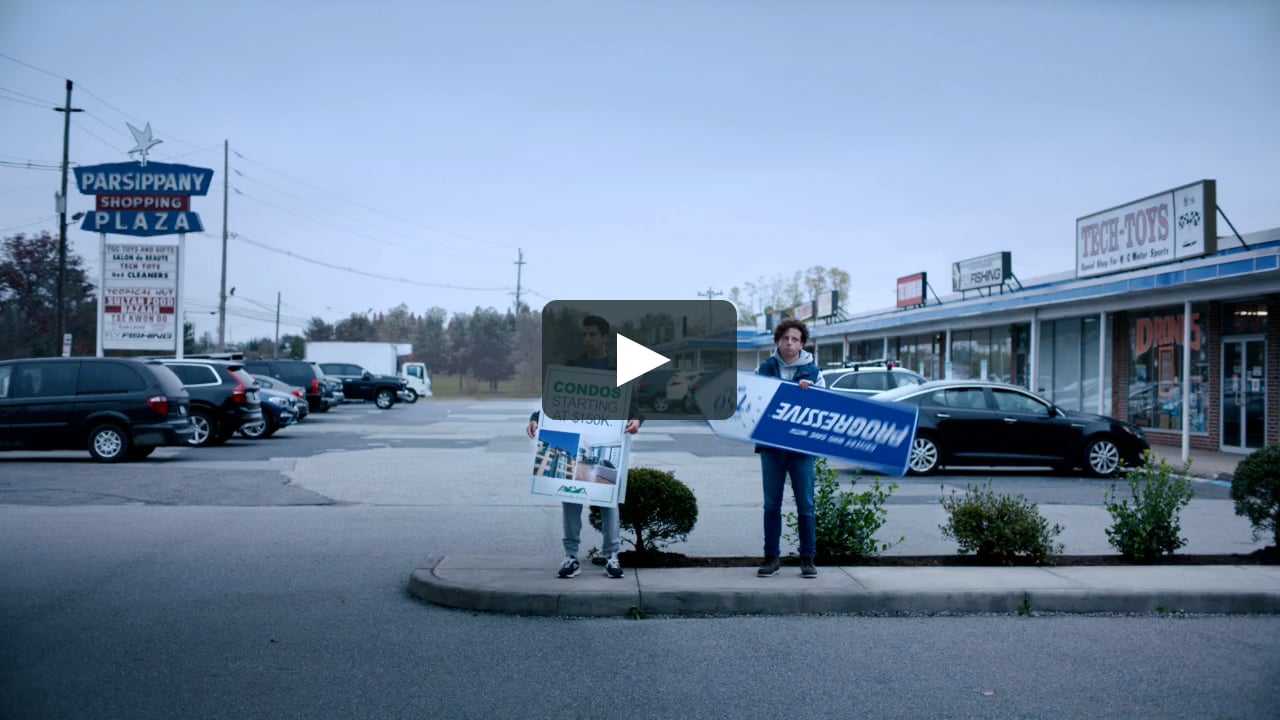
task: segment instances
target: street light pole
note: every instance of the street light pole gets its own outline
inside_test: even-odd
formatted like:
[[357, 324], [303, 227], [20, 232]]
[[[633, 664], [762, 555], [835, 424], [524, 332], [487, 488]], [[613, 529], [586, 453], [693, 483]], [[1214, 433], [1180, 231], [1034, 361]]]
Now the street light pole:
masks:
[[67, 179], [69, 159], [69, 130], [71, 113], [83, 110], [71, 107], [71, 100], [73, 81], [66, 79], [66, 101], [64, 107], [53, 108], [56, 111], [64, 113], [64, 132], [63, 155], [61, 169], [61, 189], [57, 199], [57, 208], [59, 215], [59, 245], [58, 258], [56, 323], [54, 349], [55, 356], [60, 354], [65, 332], [65, 286], [67, 242], [66, 238], [67, 218], [66, 214], [67, 196]]

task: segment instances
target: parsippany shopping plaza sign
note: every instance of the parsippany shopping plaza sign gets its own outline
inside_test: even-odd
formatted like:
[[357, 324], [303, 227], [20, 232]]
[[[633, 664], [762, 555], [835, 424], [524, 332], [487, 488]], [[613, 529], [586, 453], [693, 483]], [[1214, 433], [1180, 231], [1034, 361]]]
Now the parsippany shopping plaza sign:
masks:
[[96, 209], [86, 215], [80, 229], [93, 232], [140, 236], [153, 236], [202, 232], [203, 228], [199, 215], [191, 210], [190, 196], [207, 196], [213, 170], [178, 164], [148, 162], [147, 153], [159, 140], [153, 139], [149, 123], [144, 130], [128, 125], [138, 144], [129, 153], [142, 155], [140, 162], [114, 163], [75, 168], [76, 183], [81, 193], [96, 196]]

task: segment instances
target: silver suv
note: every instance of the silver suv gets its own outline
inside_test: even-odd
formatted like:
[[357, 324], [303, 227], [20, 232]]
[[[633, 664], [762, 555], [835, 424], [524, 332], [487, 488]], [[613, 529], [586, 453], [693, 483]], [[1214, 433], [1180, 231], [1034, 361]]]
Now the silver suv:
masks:
[[845, 367], [830, 369], [821, 372], [827, 388], [835, 391], [868, 396], [898, 387], [922, 384], [927, 380], [920, 374], [898, 366], [892, 360], [876, 360], [849, 364]]

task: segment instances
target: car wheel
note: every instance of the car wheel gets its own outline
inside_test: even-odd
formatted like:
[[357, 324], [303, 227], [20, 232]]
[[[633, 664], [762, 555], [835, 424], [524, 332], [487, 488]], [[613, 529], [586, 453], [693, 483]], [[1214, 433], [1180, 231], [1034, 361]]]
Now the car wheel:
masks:
[[654, 411], [660, 413], [666, 413], [670, 408], [670, 402], [668, 398], [664, 396], [658, 396], [653, 399], [652, 406]]
[[375, 398], [375, 403], [378, 408], [383, 410], [391, 408], [394, 403], [394, 396], [391, 390], [387, 389], [382, 389], [377, 391]]
[[698, 412], [698, 407], [692, 395], [687, 395], [682, 404], [683, 409], [686, 413], [693, 414]]
[[192, 410], [191, 415], [191, 423], [194, 429], [192, 436], [188, 441], [189, 446], [207, 446], [215, 442], [217, 429], [216, 424], [209, 414], [202, 410]]
[[1085, 453], [1085, 465], [1090, 473], [1098, 477], [1108, 477], [1114, 475], [1120, 466], [1120, 451], [1113, 441], [1105, 437], [1101, 437], [1093, 440], [1088, 444]]
[[131, 460], [142, 460], [150, 456], [155, 450], [157, 446], [151, 446], [139, 447], [135, 446], [130, 449], [128, 453], [128, 458]]
[[416, 403], [419, 397], [418, 393], [414, 389], [410, 388], [405, 391], [406, 403], [411, 404]]
[[909, 469], [912, 474], [925, 475], [935, 472], [939, 467], [941, 456], [940, 448], [934, 440], [928, 436], [917, 436], [913, 442], [909, 458]]
[[239, 430], [239, 434], [248, 439], [259, 439], [268, 436], [269, 422], [264, 416], [264, 420], [244, 425]]
[[88, 440], [88, 450], [94, 461], [111, 463], [123, 460], [128, 456], [131, 441], [127, 432], [119, 426], [112, 424], [106, 424], [95, 427], [90, 433]]

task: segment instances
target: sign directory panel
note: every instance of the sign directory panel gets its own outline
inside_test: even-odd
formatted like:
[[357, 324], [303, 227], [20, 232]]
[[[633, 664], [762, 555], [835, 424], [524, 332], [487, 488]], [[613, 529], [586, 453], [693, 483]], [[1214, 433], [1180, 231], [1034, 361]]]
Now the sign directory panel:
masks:
[[952, 264], [952, 292], [959, 292], [1003, 285], [1011, 275], [1011, 252], [1003, 251], [980, 257], [957, 262]]
[[1076, 219], [1077, 277], [1087, 277], [1140, 268], [1216, 252], [1216, 184], [1214, 180], [1203, 180], [1107, 210]]
[[120, 350], [172, 350], [181, 330], [177, 315], [179, 252], [178, 246], [134, 243], [107, 242], [105, 246], [103, 301], [103, 349]]

